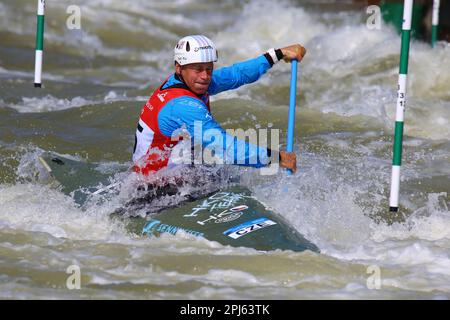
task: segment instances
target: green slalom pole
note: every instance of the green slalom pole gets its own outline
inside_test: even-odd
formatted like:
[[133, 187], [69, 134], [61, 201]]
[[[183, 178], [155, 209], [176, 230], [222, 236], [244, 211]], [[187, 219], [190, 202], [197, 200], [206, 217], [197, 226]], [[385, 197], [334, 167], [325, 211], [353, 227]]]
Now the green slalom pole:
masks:
[[45, 4], [45, 0], [38, 0], [37, 19], [36, 43], [35, 64], [35, 68], [34, 87], [41, 87], [42, 81], [41, 82], [42, 74], [43, 53], [44, 31], [44, 26]]
[[402, 28], [401, 51], [398, 84], [398, 92], [395, 123], [395, 133], [393, 151], [392, 173], [391, 180], [390, 200], [389, 203], [391, 212], [398, 212], [399, 203], [400, 172], [402, 153], [403, 132], [404, 122], [404, 115], [406, 103], [406, 96], [407, 78], [409, 54], [412, 15], [413, 7], [413, 0], [405, 0], [404, 2], [403, 23]]
[[431, 45], [434, 49], [435, 44], [437, 40], [438, 27], [439, 21], [439, 12], [440, 0], [434, 0], [433, 3], [432, 25], [432, 32]]

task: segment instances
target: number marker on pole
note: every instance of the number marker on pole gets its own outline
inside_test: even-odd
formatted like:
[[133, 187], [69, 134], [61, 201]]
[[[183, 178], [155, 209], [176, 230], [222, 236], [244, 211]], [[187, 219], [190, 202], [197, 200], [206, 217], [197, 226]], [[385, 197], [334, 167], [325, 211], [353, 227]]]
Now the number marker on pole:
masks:
[[35, 64], [35, 68], [34, 87], [41, 87], [42, 64], [43, 60], [43, 53], [44, 31], [44, 20], [45, 4], [45, 0], [38, 0], [37, 19], [36, 43]]
[[413, 0], [405, 0], [404, 2], [403, 23], [402, 30], [401, 51], [398, 84], [398, 92], [395, 123], [395, 133], [393, 151], [392, 173], [391, 180], [390, 200], [389, 203], [391, 212], [397, 212], [399, 204], [400, 171], [402, 154], [403, 131], [404, 123], [404, 115], [406, 103], [406, 96], [407, 78], [411, 28], [411, 24], [413, 5]]

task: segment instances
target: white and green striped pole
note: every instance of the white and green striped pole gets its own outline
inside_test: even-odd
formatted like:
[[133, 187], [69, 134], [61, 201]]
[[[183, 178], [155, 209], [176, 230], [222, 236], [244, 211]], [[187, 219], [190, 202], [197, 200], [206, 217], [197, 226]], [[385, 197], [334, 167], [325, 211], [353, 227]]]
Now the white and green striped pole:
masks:
[[433, 3], [432, 23], [432, 31], [431, 46], [434, 47], [437, 40], [438, 27], [439, 21], [439, 12], [440, 0], [434, 0]]
[[395, 123], [395, 133], [393, 151], [392, 174], [391, 179], [390, 202], [390, 212], [398, 212], [399, 200], [400, 172], [402, 153], [403, 132], [404, 122], [404, 116], [406, 101], [406, 92], [408, 65], [411, 29], [411, 25], [413, 6], [413, 0], [405, 0], [404, 2], [403, 23], [402, 28], [401, 51], [398, 84], [398, 92]]
[[35, 64], [35, 68], [34, 87], [41, 87], [41, 83], [43, 56], [44, 29], [44, 22], [45, 4], [45, 0], [38, 0], [37, 19], [36, 43]]

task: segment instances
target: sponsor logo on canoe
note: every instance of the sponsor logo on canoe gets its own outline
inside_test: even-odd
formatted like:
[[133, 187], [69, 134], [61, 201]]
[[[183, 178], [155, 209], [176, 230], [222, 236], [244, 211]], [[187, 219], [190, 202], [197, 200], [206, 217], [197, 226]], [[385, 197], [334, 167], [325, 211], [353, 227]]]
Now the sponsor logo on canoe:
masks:
[[239, 205], [241, 206], [234, 207], [230, 209], [233, 212], [238, 212], [248, 209], [248, 206], [244, 205]]
[[214, 221], [216, 223], [223, 223], [233, 221], [237, 219], [242, 215], [244, 210], [248, 209], [248, 206], [244, 205], [240, 205], [240, 206], [232, 208], [228, 210], [225, 210], [218, 214], [214, 214], [210, 215], [207, 219], [201, 221], [197, 221], [198, 224], [203, 225], [210, 221]]
[[216, 223], [224, 223], [233, 221], [239, 218], [242, 214], [242, 212], [234, 212], [236, 213], [232, 213], [224, 217], [219, 218], [214, 221]]
[[177, 232], [181, 230], [182, 231], [195, 236], [202, 237], [204, 236], [204, 233], [189, 229], [182, 228], [177, 226], [166, 224], [158, 220], [152, 219], [144, 226], [142, 233], [142, 235], [148, 234], [149, 236], [155, 233], [169, 233], [175, 236]]
[[250, 233], [270, 226], [272, 225], [276, 225], [277, 223], [265, 217], [264, 217], [253, 220], [249, 221], [248, 221], [225, 231], [223, 234], [230, 237], [234, 239], [237, 239]]
[[143, 229], [142, 234], [151, 233], [152, 229], [153, 229], [158, 225], [162, 222], [161, 221], [152, 219], [145, 225]]
[[[199, 213], [203, 211], [212, 212], [216, 210], [227, 210], [231, 208], [234, 208], [236, 212], [239, 211], [240, 206], [236, 206], [239, 201], [244, 201], [249, 198], [254, 199], [253, 196], [246, 195], [242, 193], [224, 192], [217, 192], [192, 209], [192, 213], [182, 216], [188, 218], [197, 217]], [[244, 210], [248, 208], [246, 205]]]

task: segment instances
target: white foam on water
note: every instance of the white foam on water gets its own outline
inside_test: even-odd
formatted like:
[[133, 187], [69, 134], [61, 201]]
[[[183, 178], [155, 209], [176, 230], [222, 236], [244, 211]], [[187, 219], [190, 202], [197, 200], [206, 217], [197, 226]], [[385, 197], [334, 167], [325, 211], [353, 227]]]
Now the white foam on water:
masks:
[[[333, 32], [312, 40], [310, 63], [305, 59], [304, 67], [307, 103], [305, 107], [320, 108], [324, 113], [331, 112], [344, 116], [364, 115], [377, 118], [385, 128], [392, 127], [395, 119], [398, 64], [388, 62], [399, 60], [400, 39], [391, 27], [380, 32], [372, 31], [360, 25], [340, 27]], [[450, 68], [448, 47], [442, 47], [432, 50], [429, 46], [413, 40], [411, 44], [409, 78], [407, 93], [407, 106], [405, 116], [405, 133], [411, 136], [434, 139], [450, 139], [448, 122], [446, 121], [450, 116], [448, 101], [437, 100], [443, 98], [448, 99], [448, 73], [442, 71]], [[308, 77], [313, 78], [313, 85], [320, 85], [322, 81], [326, 83], [322, 92], [316, 90], [308, 84]], [[388, 69], [377, 66], [384, 61], [393, 67]], [[430, 95], [434, 96], [430, 107]]]
[[[16, 184], [0, 184], [0, 220], [11, 228], [35, 232], [44, 232], [58, 238], [68, 238], [74, 240], [93, 240], [116, 241], [120, 239], [126, 242], [129, 238], [120, 223], [109, 219], [109, 215], [114, 209], [115, 202], [105, 202], [101, 205], [93, 205], [86, 209], [82, 209], [75, 202], [73, 198], [61, 192], [59, 188], [53, 184], [46, 171], [38, 161], [38, 157], [44, 152], [40, 149], [31, 146], [20, 151], [16, 156], [19, 163], [16, 169]], [[81, 160], [76, 157], [67, 156], [76, 160]], [[102, 170], [108, 170], [103, 165]]]
[[[388, 142], [375, 141], [379, 146], [375, 148], [356, 147], [355, 134], [321, 135], [321, 142], [325, 135], [328, 146], [324, 150], [332, 147], [332, 152], [315, 150], [313, 154], [302, 148], [301, 154], [297, 154], [300, 166], [298, 172], [292, 176], [287, 176], [282, 172], [258, 185], [250, 185], [257, 198], [283, 217], [302, 234], [321, 249], [321, 254], [368, 267], [372, 265], [380, 267], [383, 272], [383, 287], [426, 292], [434, 289], [450, 293], [450, 288], [447, 284], [450, 279], [450, 257], [447, 252], [450, 245], [450, 201], [447, 192], [433, 193], [425, 193], [426, 200], [415, 199], [414, 192], [410, 194], [402, 189], [401, 202], [412, 211], [404, 222], [389, 224], [383, 219], [374, 219], [381, 213], [387, 214], [390, 170], [390, 159], [381, 159], [377, 149], [384, 149]], [[402, 171], [403, 182], [441, 174], [441, 169], [427, 169], [432, 162], [448, 158], [448, 154], [423, 155], [421, 149], [428, 149], [430, 141], [421, 139], [408, 141], [416, 148]], [[396, 268], [403, 270], [403, 274], [392, 274]], [[367, 293], [356, 291], [367, 297]], [[313, 142], [308, 140], [307, 146]], [[253, 174], [251, 181], [255, 181]]]
[[[273, 47], [281, 47], [296, 43], [306, 43], [316, 36], [326, 31], [327, 27], [316, 20], [316, 16], [307, 12], [301, 8], [291, 6], [285, 1], [278, 2], [260, 1], [249, 1], [244, 7], [242, 12], [234, 24], [214, 36], [213, 40], [218, 47], [220, 54], [218, 66], [227, 65], [243, 59], [249, 59], [261, 54]], [[285, 65], [283, 69], [285, 70], [289, 67]], [[266, 14], [270, 11], [270, 15]]]
[[[213, 39], [221, 52], [218, 67], [257, 56], [271, 47], [279, 47], [300, 42], [309, 50], [299, 69], [299, 93], [307, 99], [301, 108], [311, 108], [345, 117], [361, 115], [374, 118], [384, 129], [392, 128], [394, 123], [400, 39], [393, 27], [383, 24], [382, 30], [369, 30], [363, 22], [364, 12], [314, 13], [293, 5], [289, 2], [274, 3], [269, 1], [250, 1], [243, 5], [243, 11], [225, 29], [209, 36]], [[105, 81], [114, 85], [140, 83], [143, 87], [149, 80], [154, 87], [172, 71], [172, 47], [169, 43], [175, 43], [179, 35], [160, 35], [168, 45], [162, 49], [143, 51], [133, 47], [119, 48], [109, 44], [107, 39], [103, 39], [95, 32], [110, 26], [111, 22], [117, 23], [117, 30], [134, 30], [138, 32], [148, 32], [153, 36], [159, 32], [151, 27], [156, 20], [169, 21], [187, 27], [196, 20], [191, 16], [181, 17], [173, 9], [179, 6], [195, 11], [195, 2], [186, 1], [165, 4], [142, 1], [130, 3], [110, 0], [99, 3], [81, 2], [83, 18], [87, 22], [78, 33], [63, 27], [58, 31], [48, 30], [47, 40], [82, 52], [84, 57], [106, 56], [121, 59], [155, 63], [157, 67], [143, 67], [119, 68], [120, 76], [118, 82], [116, 76], [109, 78], [109, 66], [88, 72], [94, 81], [100, 71], [100, 82]], [[448, 102], [436, 99], [448, 98], [448, 74], [444, 71], [450, 68], [448, 45], [439, 45], [433, 50], [426, 44], [413, 40], [411, 44], [407, 111], [405, 115], [405, 133], [412, 136], [434, 139], [450, 137], [448, 121], [450, 110]], [[282, 62], [277, 65], [254, 86], [248, 86], [233, 92], [233, 97], [257, 99], [251, 92], [252, 88], [271, 86], [277, 81], [281, 87], [289, 86], [289, 65]], [[10, 107], [26, 112], [34, 109], [48, 111], [58, 110], [83, 105], [81, 98], [91, 102], [92, 97], [75, 97], [67, 101], [63, 99], [48, 101], [52, 107], [35, 100], [26, 100]], [[52, 10], [56, 11], [67, 7], [68, 2], [61, 1]], [[101, 10], [105, 17], [97, 19], [97, 10]], [[137, 24], [135, 14], [141, 14]], [[428, 98], [433, 100], [431, 109]], [[159, 75], [156, 79], [149, 73]]]
[[[398, 65], [400, 50], [400, 38], [392, 26], [384, 24], [381, 30], [370, 30], [361, 22], [362, 15], [358, 12], [342, 12], [339, 17], [344, 23], [330, 22], [330, 13], [312, 13], [285, 2], [278, 3], [251, 1], [245, 5], [242, 13], [233, 25], [213, 37], [221, 53], [218, 65], [228, 65], [240, 60], [252, 58], [272, 47], [280, 47], [295, 43], [301, 43], [308, 49], [307, 54], [299, 67], [299, 92], [306, 97], [306, 102], [300, 107], [318, 109], [325, 113], [335, 113], [342, 117], [361, 116], [373, 117], [385, 129], [393, 128], [395, 118]], [[449, 45], [444, 45], [431, 49], [428, 44], [421, 43], [413, 39], [411, 43], [407, 96], [408, 102], [405, 117], [405, 133], [411, 136], [433, 139], [450, 139], [448, 120], [450, 116], [448, 102], [437, 99], [449, 99], [448, 90], [450, 62]], [[274, 82], [284, 81], [284, 85], [289, 86], [289, 64], [279, 63], [254, 86], [272, 86]], [[239, 96], [248, 96], [252, 86], [247, 86], [234, 93]], [[422, 98], [434, 99], [430, 109], [430, 101]]]
[[108, 223], [108, 219], [106, 215], [82, 212], [76, 205], [70, 197], [64, 195], [56, 190], [40, 185], [25, 183], [11, 186], [7, 185], [1, 185], [0, 189], [0, 220], [6, 221], [11, 227], [23, 230], [46, 232], [56, 237], [67, 237], [73, 239], [101, 239], [106, 240], [112, 232], [112, 225]]
[[344, 179], [337, 178], [332, 166], [323, 160], [315, 164], [304, 164], [293, 177], [285, 175], [283, 171], [279, 173], [279, 178], [266, 185], [253, 187], [257, 197], [284, 217], [302, 234], [309, 240], [314, 243], [323, 251], [328, 247], [338, 250], [344, 250], [348, 247], [353, 245], [354, 241], [363, 242], [367, 240], [370, 234], [370, 227], [371, 219], [364, 215], [364, 210], [355, 202], [359, 189], [345, 182]]
[[10, 5], [12, 2], [8, 4], [6, 3], [0, 3], [0, 29], [2, 30], [20, 34], [31, 34], [35, 31], [36, 19], [25, 19], [26, 16], [30, 15], [30, 17], [34, 15], [35, 18], [36, 14], [36, 4], [30, 2], [25, 4], [20, 8], [23, 10], [14, 10]]
[[22, 97], [22, 103], [10, 103], [5, 105], [8, 107], [14, 109], [22, 113], [35, 112], [50, 112], [82, 107], [87, 105], [91, 105], [109, 103], [120, 101], [143, 101], [147, 99], [146, 97], [136, 96], [138, 97], [127, 97], [126, 93], [118, 93], [110, 89], [103, 98], [95, 98], [91, 100], [78, 96], [71, 99], [66, 98], [62, 99], [53, 96], [49, 94], [43, 97]]
[[[408, 87], [409, 91], [413, 97], [427, 98], [434, 99], [450, 100], [450, 93], [447, 86], [450, 82], [450, 73], [447, 71], [450, 70], [450, 43], [441, 43], [432, 49], [428, 44], [420, 42], [413, 42], [410, 56], [408, 74], [409, 83]], [[427, 109], [431, 109], [429, 105]]]
[[[71, 196], [64, 194], [54, 183], [38, 160], [44, 150], [31, 146], [20, 151], [16, 156], [19, 163], [16, 169], [16, 183], [12, 185], [4, 184], [0, 186], [0, 220], [15, 228], [38, 232], [46, 232], [56, 237], [66, 237], [74, 240], [81, 239], [115, 241], [117, 234], [119, 239], [128, 242], [130, 237], [125, 230], [121, 222], [115, 221], [109, 219], [110, 214], [137, 195], [137, 186], [147, 183], [157, 183], [161, 178], [165, 181], [174, 181], [181, 176], [188, 174], [194, 175], [197, 181], [203, 181], [199, 186], [193, 187], [186, 185], [180, 189], [179, 194], [172, 196], [163, 197], [154, 205], [158, 207], [172, 205], [185, 199], [183, 195], [214, 187], [207, 179], [203, 170], [188, 170], [181, 167], [168, 170], [166, 174], [147, 178], [128, 172], [121, 172], [125, 169], [129, 168], [129, 164], [109, 163], [100, 163], [98, 167], [99, 172], [111, 174], [111, 184], [115, 185], [111, 190], [97, 194], [87, 192], [88, 200], [81, 208]], [[64, 155], [65, 157], [78, 161], [84, 161], [79, 156]], [[142, 214], [146, 213], [152, 208], [146, 207]], [[183, 236], [182, 231], [178, 239], [182, 240]], [[217, 175], [214, 170], [212, 175]], [[141, 214], [137, 211], [136, 216]]]
[[[0, 66], [0, 77], [9, 78], [26, 78], [33, 79], [34, 77], [34, 73], [23, 71], [4, 68]], [[68, 78], [61, 75], [54, 74], [52, 73], [44, 72], [43, 75], [47, 80], [58, 82], [69, 83], [74, 83], [77, 82], [73, 79]], [[22, 79], [17, 79], [22, 81], [24, 80]], [[29, 82], [32, 83], [32, 80]]]
[[430, 193], [427, 198], [428, 200], [424, 206], [419, 208], [411, 215], [406, 224], [400, 224], [398, 223], [391, 226], [383, 226], [379, 228], [374, 236], [374, 240], [380, 242], [394, 239], [398, 240], [419, 239], [430, 241], [450, 240], [450, 213], [446, 199], [449, 195], [446, 193]]
[[41, 98], [35, 97], [22, 97], [22, 103], [16, 104], [8, 104], [8, 107], [12, 108], [18, 111], [23, 113], [28, 112], [43, 112], [56, 111], [79, 107], [87, 105], [93, 103], [93, 102], [84, 98], [79, 96], [71, 99], [59, 99], [49, 94]]
[[[407, 103], [407, 109], [405, 117], [405, 134], [412, 136], [436, 140], [450, 140], [450, 100], [448, 101], [437, 99], [431, 99], [427, 100], [423, 99], [417, 99], [411, 98]], [[389, 113], [393, 114], [392, 109]]]

